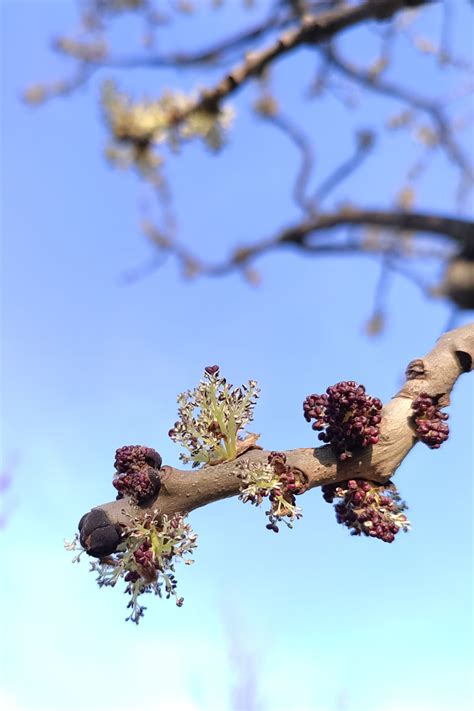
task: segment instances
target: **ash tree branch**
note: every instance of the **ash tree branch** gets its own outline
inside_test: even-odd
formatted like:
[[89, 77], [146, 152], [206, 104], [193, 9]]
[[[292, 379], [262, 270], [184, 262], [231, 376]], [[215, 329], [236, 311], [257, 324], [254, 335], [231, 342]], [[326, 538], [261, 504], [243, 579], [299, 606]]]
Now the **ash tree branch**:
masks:
[[283, 30], [289, 25], [295, 22], [295, 17], [283, 17], [271, 16], [264, 21], [224, 39], [209, 47], [193, 52], [177, 52], [167, 55], [106, 58], [97, 63], [97, 68], [101, 67], [125, 69], [142, 68], [183, 68], [215, 63], [226, 59], [225, 55], [240, 49], [244, 49], [252, 42], [258, 41], [274, 30]]
[[[83, 60], [84, 64], [83, 69], [89, 72], [84, 79], [89, 78], [92, 72], [103, 68], [114, 69], [122, 69], [155, 68], [159, 69], [174, 68], [187, 68], [204, 65], [215, 66], [218, 62], [227, 60], [225, 55], [240, 49], [244, 49], [251, 43], [259, 40], [274, 30], [283, 30], [295, 21], [294, 17], [280, 17], [272, 15], [260, 23], [228, 37], [206, 48], [191, 52], [176, 52], [165, 55], [107, 56], [97, 59]], [[62, 49], [60, 44], [56, 42], [52, 48], [62, 54], [69, 54]]]
[[[192, 112], [202, 110], [216, 110], [222, 101], [232, 94], [250, 79], [258, 76], [276, 59], [303, 45], [325, 42], [344, 30], [370, 20], [386, 20], [404, 8], [427, 4], [437, 0], [367, 0], [356, 6], [342, 7], [301, 17], [292, 14], [281, 17], [272, 14], [261, 23], [224, 40], [211, 47], [192, 53], [175, 53], [168, 56], [142, 57], [91, 57], [78, 55], [79, 65], [74, 75], [47, 88], [46, 98], [70, 94], [88, 82], [94, 72], [102, 68], [132, 69], [141, 67], [156, 68], [176, 67], [181, 68], [211, 64], [229, 52], [243, 48], [265, 36], [273, 30], [286, 30], [271, 44], [262, 50], [249, 52], [243, 62], [222, 78], [215, 87], [205, 90], [193, 105], [176, 117], [175, 125], [185, 120]], [[31, 93], [27, 91], [24, 97], [29, 101], [38, 101]], [[52, 46], [67, 56], [59, 41]]]
[[[315, 242], [312, 236], [320, 234], [323, 238], [328, 232], [344, 227], [374, 227], [390, 230], [392, 236], [412, 232], [442, 237], [457, 244], [459, 251], [474, 250], [474, 221], [427, 213], [392, 210], [371, 210], [349, 207], [345, 207], [336, 211], [313, 214], [305, 219], [251, 245], [238, 247], [229, 258], [220, 263], [207, 263], [191, 254], [182, 245], [172, 240], [162, 249], [176, 258], [187, 274], [194, 276], [220, 277], [248, 266], [251, 261], [272, 251], [291, 247], [309, 254], [346, 254], [383, 255], [386, 250], [378, 245], [371, 246], [356, 238], [343, 242]], [[138, 277], [154, 271], [161, 266], [161, 260], [153, 259], [147, 267], [139, 271]], [[392, 257], [397, 256], [392, 245], [389, 250]], [[390, 262], [390, 268], [399, 271], [394, 265]], [[134, 281], [136, 277], [126, 281]]]
[[283, 232], [280, 236], [279, 241], [296, 243], [303, 242], [307, 235], [319, 231], [331, 229], [345, 225], [365, 225], [389, 228], [402, 231], [414, 231], [446, 236], [460, 243], [471, 243], [474, 239], [474, 221], [460, 219], [418, 212], [371, 210], [345, 208], [337, 212], [322, 214], [317, 216]]
[[[452, 388], [461, 374], [472, 370], [474, 361], [474, 323], [444, 334], [428, 354], [411, 362], [406, 369], [406, 380], [400, 391], [383, 408], [379, 443], [355, 453], [352, 459], [340, 462], [328, 444], [317, 448], [306, 447], [285, 452], [288, 464], [301, 471], [307, 481], [309, 489], [354, 478], [360, 478], [382, 483], [390, 479], [417, 441], [410, 420], [412, 400], [424, 392], [437, 398], [441, 408], [449, 405]], [[161, 486], [159, 493], [150, 503], [139, 507], [124, 499], [104, 504], [93, 509], [80, 520], [81, 544], [90, 551], [92, 538], [96, 547], [102, 533], [106, 538], [111, 529], [126, 525], [130, 515], [144, 514], [157, 510], [169, 516], [177, 512], [188, 512], [216, 501], [238, 495], [240, 488], [237, 462], [244, 459], [262, 463], [267, 461], [268, 452], [260, 449], [252, 449], [236, 460], [192, 471], [185, 471], [166, 466], [160, 470]]]
[[312, 202], [315, 207], [328, 197], [329, 194], [358, 169], [371, 152], [374, 142], [374, 137], [372, 133], [368, 131], [360, 131], [356, 137], [356, 148], [353, 154], [347, 159], [333, 170], [321, 183], [318, 187], [314, 195]]
[[264, 120], [273, 125], [283, 133], [293, 143], [300, 153], [300, 163], [293, 186], [292, 192], [293, 200], [301, 209], [304, 213], [315, 214], [318, 206], [335, 189], [346, 179], [357, 170], [370, 153], [374, 142], [373, 134], [369, 131], [359, 131], [356, 135], [356, 147], [352, 155], [332, 171], [321, 183], [312, 197], [307, 194], [314, 168], [315, 159], [313, 147], [308, 135], [295, 123], [287, 116], [278, 111], [274, 114], [270, 113], [263, 116]]
[[300, 165], [294, 183], [292, 192], [295, 203], [300, 207], [303, 212], [310, 212], [312, 208], [312, 204], [307, 195], [308, 187], [313, 172], [314, 162], [314, 154], [312, 145], [307, 135], [298, 125], [294, 123], [286, 116], [280, 113], [273, 115], [269, 115], [265, 117], [266, 121], [273, 125], [289, 138], [298, 150], [300, 154]]
[[73, 55], [64, 49], [60, 41], [56, 40], [52, 44], [53, 49], [62, 55], [76, 57], [79, 63], [73, 75], [53, 84], [47, 88], [47, 95], [49, 99], [61, 96], [67, 96], [87, 84], [94, 74], [102, 69], [108, 69], [131, 70], [143, 68], [154, 69], [165, 69], [169, 68], [182, 69], [197, 67], [213, 67], [230, 60], [230, 53], [240, 50], [245, 50], [250, 44], [263, 38], [273, 31], [281, 31], [296, 23], [297, 19], [291, 15], [279, 15], [272, 12], [266, 19], [261, 22], [234, 34], [208, 47], [192, 52], [177, 52], [166, 55], [152, 55], [112, 56], [108, 55], [98, 58], [77, 55]]
[[336, 35], [369, 20], [387, 20], [404, 8], [427, 4], [433, 0], [367, 0], [356, 6], [344, 6], [334, 10], [303, 17], [300, 25], [281, 34], [277, 40], [264, 49], [248, 53], [245, 60], [223, 77], [214, 87], [204, 90], [196, 102], [179, 115], [176, 116], [175, 123], [178, 124], [186, 119], [193, 111], [218, 109], [222, 101], [232, 95], [250, 79], [260, 76], [265, 69], [276, 60], [302, 46], [319, 44], [328, 41]]
[[273, 236], [247, 247], [239, 248], [225, 264], [201, 267], [201, 273], [214, 276], [219, 276], [245, 264], [256, 257], [276, 249], [291, 246], [310, 252], [369, 252], [369, 248], [357, 242], [347, 245], [315, 244], [308, 241], [315, 233], [322, 233], [342, 227], [358, 226], [386, 228], [400, 233], [412, 231], [446, 237], [458, 243], [461, 247], [474, 244], [474, 222], [472, 221], [418, 212], [367, 210], [352, 208], [345, 208], [335, 212], [321, 213], [285, 229]]

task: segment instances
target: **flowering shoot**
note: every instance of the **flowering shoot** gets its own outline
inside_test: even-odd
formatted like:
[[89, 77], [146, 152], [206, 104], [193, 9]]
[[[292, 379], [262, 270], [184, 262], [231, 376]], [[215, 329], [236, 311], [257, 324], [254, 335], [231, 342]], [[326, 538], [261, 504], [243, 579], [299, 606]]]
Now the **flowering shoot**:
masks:
[[302, 494], [306, 489], [306, 483], [301, 472], [294, 470], [286, 464], [286, 454], [278, 452], [270, 452], [267, 463], [253, 462], [245, 460], [239, 463], [239, 477], [242, 481], [239, 498], [244, 502], [249, 502], [258, 507], [266, 496], [270, 500], [270, 509], [264, 513], [270, 518], [266, 528], [278, 532], [277, 522], [284, 522], [291, 529], [294, 521], [302, 517], [301, 509], [296, 506], [295, 494]]
[[239, 435], [244, 426], [253, 419], [253, 410], [260, 392], [255, 381], [251, 380], [245, 385], [234, 388], [219, 374], [219, 365], [205, 367], [204, 376], [196, 389], [184, 392], [177, 397], [179, 419], [169, 433], [170, 438], [188, 450], [189, 454], [181, 454], [180, 458], [184, 463], [191, 462], [194, 468], [202, 464], [214, 465], [234, 459], [247, 450], [256, 442], [258, 435], [247, 433], [243, 438]]
[[394, 484], [390, 481], [385, 484], [379, 484], [359, 479], [322, 486], [323, 499], [329, 503], [333, 503], [335, 499], [340, 500], [335, 504], [336, 520], [350, 529], [351, 535], [363, 535], [377, 538], [388, 543], [393, 542], [396, 534], [401, 530], [407, 532], [410, 528], [410, 523], [403, 512], [407, 509], [407, 505], [401, 498]]
[[319, 395], [313, 394], [308, 396], [303, 403], [304, 416], [307, 422], [314, 421], [311, 428], [320, 432], [319, 439], [330, 444], [334, 452], [341, 461], [351, 458], [354, 450], [376, 444], [379, 438], [379, 427], [381, 420], [382, 403], [379, 399], [366, 395], [364, 386], [351, 381], [343, 381], [327, 388], [326, 394]]
[[[143, 520], [131, 519], [116, 552], [91, 563], [91, 570], [97, 573], [97, 582], [99, 587], [114, 586], [122, 577], [126, 584], [125, 593], [131, 596], [127, 607], [132, 611], [127, 619], [138, 624], [146, 608], [139, 603], [138, 598], [145, 593], [153, 593], [158, 596], [175, 597], [177, 606], [182, 606], [183, 598], [178, 596], [176, 590], [177, 584], [174, 568], [176, 561], [182, 559], [187, 566], [195, 561], [185, 558], [196, 546], [197, 536], [185, 522], [183, 516], [178, 513], [169, 518], [156, 510], [151, 514], [146, 515]], [[74, 541], [64, 543], [67, 549], [80, 551], [73, 561], [77, 563], [83, 551], [77, 536]]]

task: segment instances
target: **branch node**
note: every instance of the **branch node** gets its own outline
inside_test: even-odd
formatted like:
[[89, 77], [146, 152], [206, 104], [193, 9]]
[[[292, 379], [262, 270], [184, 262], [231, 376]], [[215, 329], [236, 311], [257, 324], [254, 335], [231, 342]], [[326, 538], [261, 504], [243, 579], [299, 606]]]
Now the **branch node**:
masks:
[[405, 374], [407, 380], [420, 379], [425, 377], [426, 373], [424, 361], [421, 359], [413, 359], [408, 365]]

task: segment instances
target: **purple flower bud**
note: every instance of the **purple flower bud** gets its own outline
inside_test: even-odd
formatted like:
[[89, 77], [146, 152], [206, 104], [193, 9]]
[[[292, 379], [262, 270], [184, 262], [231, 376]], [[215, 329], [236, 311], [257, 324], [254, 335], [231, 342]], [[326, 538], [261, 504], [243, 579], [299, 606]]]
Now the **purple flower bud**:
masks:
[[353, 451], [378, 442], [379, 428], [381, 421], [380, 411], [382, 407], [381, 400], [366, 395], [364, 386], [358, 385], [353, 381], [343, 381], [327, 388], [325, 395], [317, 395], [313, 394], [307, 397], [303, 404], [303, 410], [306, 421], [314, 420], [312, 428], [318, 431], [322, 430], [318, 436], [321, 441], [329, 443], [340, 460], [348, 459]]
[[429, 447], [433, 449], [438, 449], [444, 441], [448, 440], [449, 434], [449, 427], [443, 423], [449, 416], [445, 413], [441, 412], [437, 406], [435, 399], [426, 393], [422, 393], [412, 402], [412, 408], [414, 412], [414, 418], [415, 430], [417, 437]]

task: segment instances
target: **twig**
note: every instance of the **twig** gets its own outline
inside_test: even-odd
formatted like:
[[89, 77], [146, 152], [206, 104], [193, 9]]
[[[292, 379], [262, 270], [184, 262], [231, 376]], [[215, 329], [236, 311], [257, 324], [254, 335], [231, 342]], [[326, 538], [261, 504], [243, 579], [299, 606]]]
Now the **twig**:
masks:
[[[272, 237], [264, 239], [250, 246], [239, 248], [226, 264], [204, 269], [204, 273], [220, 275], [269, 251], [290, 245], [308, 251], [319, 251], [331, 249], [335, 251], [347, 250], [347, 245], [315, 245], [307, 241], [309, 237], [319, 232], [324, 232], [344, 226], [367, 226], [387, 228], [400, 232], [413, 231], [444, 236], [463, 244], [474, 242], [474, 222], [424, 213], [393, 211], [372, 211], [346, 207], [333, 213], [322, 213], [282, 230]], [[371, 251], [359, 242], [352, 245], [352, 250], [360, 252]]]
[[307, 196], [308, 185], [313, 171], [314, 157], [312, 144], [306, 134], [294, 123], [287, 117], [278, 112], [276, 115], [269, 115], [264, 118], [285, 134], [294, 144], [299, 149], [301, 156], [301, 163], [293, 187], [293, 197], [295, 201], [304, 212], [311, 211], [311, 202]]
[[361, 132], [358, 137], [356, 149], [353, 155], [351, 156], [333, 170], [320, 185], [312, 198], [312, 202], [314, 206], [320, 203], [337, 187], [357, 169], [368, 156], [373, 145], [373, 137], [371, 133], [367, 132]]

